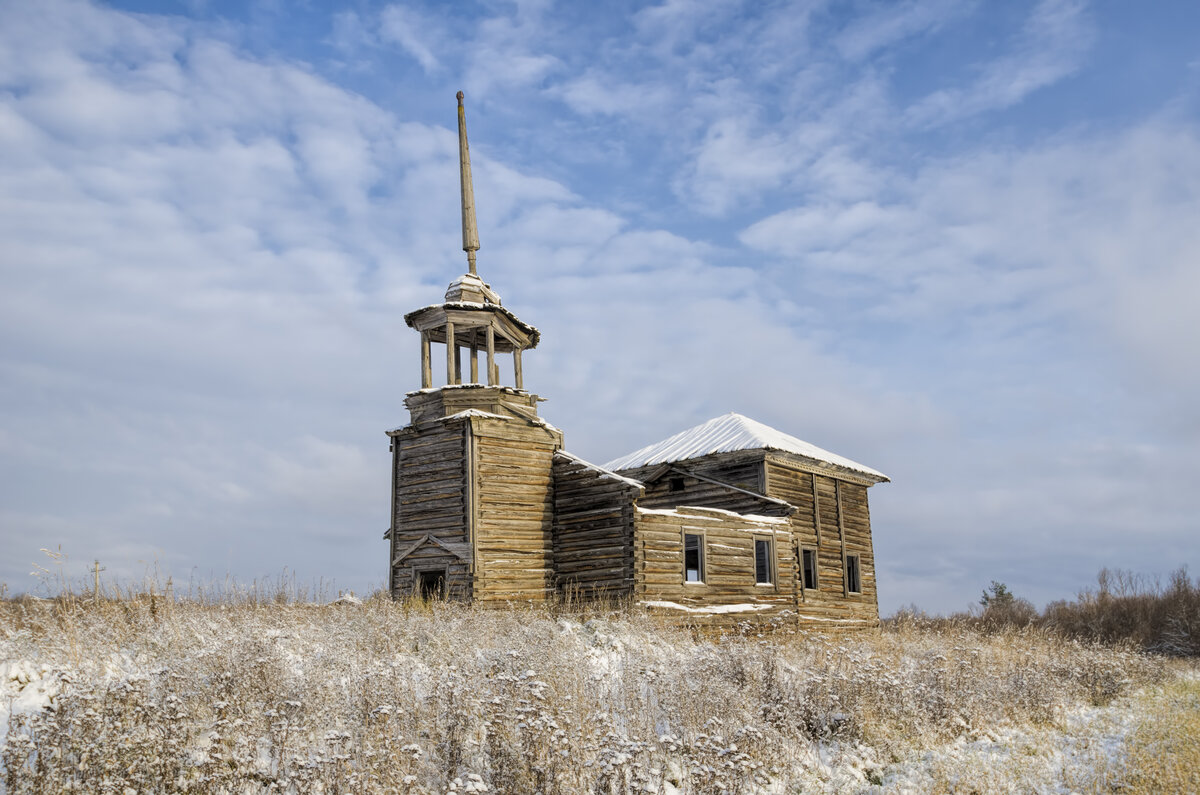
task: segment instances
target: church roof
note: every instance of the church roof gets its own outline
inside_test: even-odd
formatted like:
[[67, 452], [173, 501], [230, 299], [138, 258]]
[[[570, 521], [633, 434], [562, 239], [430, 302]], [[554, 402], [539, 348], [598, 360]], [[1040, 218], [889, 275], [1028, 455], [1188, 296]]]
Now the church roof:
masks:
[[883, 473], [828, 451], [739, 414], [730, 412], [602, 465], [605, 469], [619, 471], [657, 464], [676, 462], [717, 453], [759, 449], [775, 450], [798, 455], [822, 463], [849, 470], [877, 481], [889, 481]]

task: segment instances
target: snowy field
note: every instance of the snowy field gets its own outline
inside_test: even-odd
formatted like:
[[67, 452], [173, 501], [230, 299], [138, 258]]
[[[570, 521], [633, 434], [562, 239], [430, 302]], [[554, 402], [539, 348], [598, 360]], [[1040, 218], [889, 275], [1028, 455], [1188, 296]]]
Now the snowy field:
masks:
[[20, 600], [0, 603], [0, 711], [5, 792], [283, 792], [740, 793], [763, 792], [1150, 792], [1145, 765], [1183, 759], [1163, 744], [1191, 727], [1166, 730], [1152, 748], [1147, 731], [1175, 715], [1200, 717], [1200, 682], [1188, 666], [1109, 647], [1087, 646], [1035, 632], [983, 635], [961, 628], [939, 629], [910, 625], [834, 638], [773, 631], [747, 623], [739, 633], [718, 638], [664, 625], [634, 611], [482, 610], [452, 605], [396, 604], [384, 599], [326, 605], [227, 601], [216, 605], [143, 597], [108, 602]]

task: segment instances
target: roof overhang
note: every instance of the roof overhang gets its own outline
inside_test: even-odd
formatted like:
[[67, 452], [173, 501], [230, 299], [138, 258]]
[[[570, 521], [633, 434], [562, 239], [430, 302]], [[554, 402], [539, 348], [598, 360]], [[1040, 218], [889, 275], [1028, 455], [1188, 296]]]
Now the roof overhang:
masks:
[[498, 352], [506, 352], [535, 348], [540, 340], [540, 333], [536, 328], [523, 322], [507, 309], [497, 304], [468, 302], [448, 302], [441, 304], [430, 305], [406, 314], [404, 318], [407, 325], [427, 335], [431, 341], [445, 344], [447, 337], [447, 325], [454, 324], [456, 341], [465, 342], [465, 337], [476, 330], [481, 330], [490, 326], [495, 329], [494, 349]]

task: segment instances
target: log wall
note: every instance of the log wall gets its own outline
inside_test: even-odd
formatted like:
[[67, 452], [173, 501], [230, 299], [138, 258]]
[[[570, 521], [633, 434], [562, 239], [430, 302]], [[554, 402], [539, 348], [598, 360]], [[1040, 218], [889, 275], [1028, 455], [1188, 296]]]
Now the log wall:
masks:
[[[390, 583], [393, 596], [398, 597], [413, 593], [420, 570], [446, 569], [446, 593], [450, 598], [467, 599], [472, 598], [470, 540], [465, 519], [466, 438], [462, 423], [446, 423], [436, 422], [419, 430], [411, 426], [393, 434], [394, 463], [391, 547], [389, 560], [393, 562]], [[437, 544], [426, 542], [397, 564], [395, 558], [430, 536], [457, 549], [458, 555]]]
[[[697, 623], [724, 624], [783, 617], [795, 609], [796, 562], [791, 540], [791, 526], [787, 519], [752, 519], [725, 511], [681, 506], [675, 510], [637, 509], [635, 513], [635, 593], [638, 601], [655, 612]], [[684, 533], [701, 534], [704, 538], [704, 583], [684, 582]], [[754, 542], [757, 537], [773, 540], [774, 583], [763, 585], [755, 583]]]
[[634, 479], [653, 478], [645, 484], [645, 493], [638, 503], [643, 508], [670, 508], [681, 505], [717, 508], [747, 514], [782, 516], [788, 513], [788, 508], [762, 499], [763, 489], [763, 451], [748, 451], [722, 454], [687, 461], [676, 467], [657, 465], [630, 470], [622, 473]]
[[[800, 622], [817, 626], [834, 623], [846, 626], [877, 626], [879, 622], [875, 571], [866, 485], [809, 472], [769, 458], [764, 462], [767, 495], [789, 501], [799, 509], [791, 517], [796, 557], [799, 561], [803, 547], [816, 550], [818, 563], [818, 588], [804, 589], [801, 577], [796, 582]], [[845, 577], [845, 555], [859, 555], [861, 588], [859, 593], [847, 593]]]
[[623, 478], [617, 477], [568, 454], [560, 452], [555, 455], [553, 466], [554, 490], [554, 536], [553, 551], [559, 594], [584, 597], [624, 597], [632, 592], [634, 577], [634, 503], [643, 491], [641, 487]]
[[469, 419], [473, 451], [469, 510], [474, 511], [477, 534], [475, 541], [476, 572], [474, 596], [480, 602], [541, 601], [552, 595], [554, 588], [553, 527], [553, 456], [562, 444], [561, 433], [548, 427], [517, 419], [475, 417]]

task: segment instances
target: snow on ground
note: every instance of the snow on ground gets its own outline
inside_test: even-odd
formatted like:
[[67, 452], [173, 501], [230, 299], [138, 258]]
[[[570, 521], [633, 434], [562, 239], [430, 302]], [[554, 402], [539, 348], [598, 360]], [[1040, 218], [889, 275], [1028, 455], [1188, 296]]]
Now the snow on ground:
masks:
[[[548, 615], [534, 611], [475, 611], [344, 600], [324, 607], [179, 608], [179, 616], [78, 617], [73, 640], [48, 623], [41, 638], [22, 631], [0, 637], [0, 729], [14, 716], [72, 709], [87, 722], [87, 703], [69, 707], [69, 695], [95, 693], [97, 709], [113, 693], [126, 693], [153, 725], [175, 692], [181, 699], [177, 729], [182, 776], [216, 776], [223, 770], [260, 778], [332, 775], [338, 759], [371, 760], [370, 754], [405, 755], [396, 781], [411, 777], [416, 791], [479, 791], [503, 792], [505, 778], [529, 774], [536, 763], [588, 788], [612, 775], [659, 792], [709, 792], [736, 780], [741, 792], [918, 793], [934, 790], [1067, 792], [1105, 790], [1121, 768], [1124, 740], [1142, 719], [1145, 701], [1131, 685], [1155, 680], [1144, 657], [1037, 638], [872, 633], [851, 637], [704, 639], [638, 615]], [[1078, 683], [1113, 677], [1124, 693], [1104, 706], [1089, 706]], [[891, 733], [870, 740], [868, 727], [912, 725], [919, 736]], [[461, 742], [461, 765], [451, 779], [441, 754]], [[98, 743], [122, 743], [128, 734], [98, 725]], [[1033, 709], [1003, 703], [1029, 696]]]

